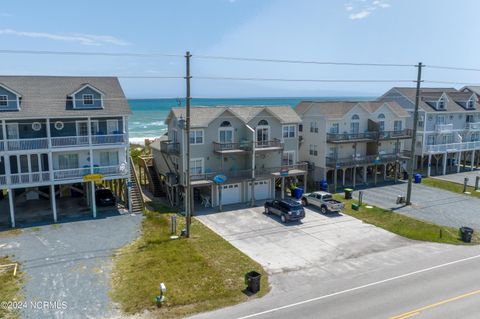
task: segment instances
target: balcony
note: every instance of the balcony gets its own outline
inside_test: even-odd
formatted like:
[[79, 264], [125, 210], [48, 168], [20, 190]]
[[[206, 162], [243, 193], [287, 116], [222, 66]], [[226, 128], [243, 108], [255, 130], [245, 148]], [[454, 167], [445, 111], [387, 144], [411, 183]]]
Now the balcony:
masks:
[[126, 134], [112, 134], [108, 135], [92, 135], [92, 145], [98, 145], [117, 144], [124, 144], [126, 141]]
[[31, 173], [12, 174], [11, 177], [11, 185], [28, 184], [33, 184], [45, 182], [49, 182], [50, 180], [50, 173], [48, 172], [33, 172]]
[[[306, 163], [300, 163], [296, 164], [275, 167], [259, 168], [255, 169], [255, 178], [268, 178], [284, 176], [291, 176], [304, 174], [307, 172], [308, 164]], [[200, 174], [191, 174], [191, 181], [210, 181], [217, 175], [222, 174], [226, 176], [228, 180], [227, 183], [231, 181], [236, 181], [240, 180], [251, 179], [253, 173], [252, 169], [244, 169], [242, 170], [233, 170], [225, 172], [215, 171], [217, 172], [207, 172]], [[281, 174], [286, 171], [285, 175]]]
[[372, 131], [368, 132], [360, 133], [327, 133], [327, 142], [330, 143], [345, 143], [356, 142], [369, 141], [376, 140], [378, 136], [378, 132]]
[[469, 122], [471, 123], [466, 123], [465, 128], [467, 130], [476, 131], [480, 130], [480, 122]]
[[[67, 137], [52, 137], [51, 139], [52, 147], [55, 148], [71, 147], [82, 146], [88, 146], [90, 142], [90, 136], [69, 136]], [[99, 145], [120, 144], [124, 144], [126, 140], [126, 134], [112, 134], [110, 135], [92, 135], [91, 137], [92, 145]]]
[[1, 141], [0, 139], [0, 152], [5, 150], [5, 145], [4, 141]]
[[160, 144], [161, 152], [170, 155], [176, 155], [180, 154], [180, 146], [178, 142], [166, 141], [161, 141]]
[[261, 141], [257, 141], [253, 143], [255, 148], [255, 152], [268, 151], [282, 150], [284, 147], [283, 143], [279, 140], [277, 139], [273, 139], [275, 140]]
[[252, 147], [252, 142], [246, 141], [238, 143], [225, 143], [213, 142], [214, 148], [214, 152], [221, 154], [243, 153], [245, 153], [251, 151]]
[[442, 144], [426, 145], [424, 149], [425, 154], [426, 153], [438, 153], [455, 152], [466, 151], [479, 150], [480, 148], [480, 141], [474, 141], [472, 142], [452, 143], [446, 144]]
[[3, 141], [6, 143], [5, 151], [13, 151], [32, 150], [47, 149], [48, 147], [48, 139], [46, 138], [36, 138], [34, 139], [15, 139]]
[[408, 139], [412, 137], [412, 131], [409, 129], [402, 129], [404, 130], [387, 131], [383, 131], [378, 133], [378, 136], [379, 140], [387, 140], [404, 139]]
[[0, 186], [8, 184], [6, 182], [6, 176], [4, 175], [0, 175]]
[[435, 131], [439, 134], [451, 133], [453, 129], [453, 124], [451, 123], [449, 124], [436, 124], [435, 127]]
[[389, 162], [395, 161], [397, 159], [406, 157], [401, 153], [387, 153], [389, 154], [370, 155], [360, 156], [354, 157], [354, 156], [342, 158], [332, 157], [326, 157], [326, 167], [337, 168], [351, 167], [361, 165], [368, 165], [383, 164]]

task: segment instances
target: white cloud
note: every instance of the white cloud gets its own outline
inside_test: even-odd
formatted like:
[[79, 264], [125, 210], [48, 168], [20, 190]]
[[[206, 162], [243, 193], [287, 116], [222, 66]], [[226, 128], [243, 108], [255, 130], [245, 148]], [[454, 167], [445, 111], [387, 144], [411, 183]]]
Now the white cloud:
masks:
[[362, 10], [362, 11], [355, 13], [353, 13], [349, 15], [349, 19], [356, 20], [363, 19], [367, 17], [371, 14], [371, 11], [366, 10]]
[[7, 35], [23, 37], [34, 38], [41, 38], [55, 41], [74, 42], [84, 45], [99, 46], [108, 44], [122, 46], [126, 46], [132, 44], [128, 42], [113, 36], [105, 35], [96, 35], [76, 33], [67, 35], [62, 35], [49, 33], [39, 32], [31, 32], [19, 31], [11, 29], [0, 29], [0, 35]]
[[345, 4], [346, 11], [351, 12], [348, 17], [353, 20], [358, 20], [363, 19], [371, 15], [371, 13], [377, 9], [384, 9], [390, 7], [389, 3], [386, 2], [389, 0], [375, 0], [367, 2], [367, 0], [355, 0], [359, 6], [359, 10], [356, 12], [352, 12], [354, 8], [353, 2]]

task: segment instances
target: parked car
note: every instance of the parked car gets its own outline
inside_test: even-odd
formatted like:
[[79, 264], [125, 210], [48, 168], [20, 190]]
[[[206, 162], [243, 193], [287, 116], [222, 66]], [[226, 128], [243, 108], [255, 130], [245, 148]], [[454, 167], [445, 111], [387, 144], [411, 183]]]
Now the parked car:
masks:
[[305, 216], [305, 212], [303, 206], [299, 203], [290, 199], [283, 200], [274, 200], [265, 202], [265, 214], [274, 214], [280, 216], [282, 224], [290, 221], [295, 221], [303, 219]]
[[326, 192], [320, 191], [309, 193], [303, 195], [301, 201], [304, 206], [311, 205], [316, 206], [320, 209], [323, 214], [330, 212], [340, 212], [344, 207], [343, 203], [334, 199], [333, 198], [332, 194]]
[[116, 204], [116, 198], [112, 191], [110, 189], [106, 188], [101, 188], [96, 190], [95, 194], [96, 204], [99, 206], [115, 206]]

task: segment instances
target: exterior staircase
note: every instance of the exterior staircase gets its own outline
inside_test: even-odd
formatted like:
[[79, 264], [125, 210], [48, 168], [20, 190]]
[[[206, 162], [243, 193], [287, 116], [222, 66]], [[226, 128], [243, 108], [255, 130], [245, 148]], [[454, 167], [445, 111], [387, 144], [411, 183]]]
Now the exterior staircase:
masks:
[[153, 185], [153, 194], [155, 197], [159, 197], [163, 195], [163, 193], [160, 180], [154, 166], [148, 166], [148, 173], [150, 176], [150, 178], [149, 178]]
[[143, 213], [144, 207], [143, 195], [140, 187], [139, 184], [138, 176], [133, 163], [132, 159], [130, 159], [130, 166], [131, 170], [130, 170], [132, 186], [131, 189], [132, 211], [134, 213]]

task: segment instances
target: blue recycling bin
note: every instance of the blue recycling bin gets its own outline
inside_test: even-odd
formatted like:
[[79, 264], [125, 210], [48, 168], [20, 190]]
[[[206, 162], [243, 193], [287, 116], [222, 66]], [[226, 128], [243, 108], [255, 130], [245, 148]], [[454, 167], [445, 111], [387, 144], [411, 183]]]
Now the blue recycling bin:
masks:
[[414, 182], [418, 184], [419, 183], [421, 183], [422, 179], [422, 175], [417, 173], [417, 174], [414, 175]]
[[301, 198], [303, 194], [303, 188], [296, 187], [293, 191], [294, 196], [297, 200]]
[[323, 180], [320, 181], [320, 187], [322, 191], [327, 191], [328, 189], [328, 185], [327, 181], [323, 179]]

